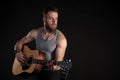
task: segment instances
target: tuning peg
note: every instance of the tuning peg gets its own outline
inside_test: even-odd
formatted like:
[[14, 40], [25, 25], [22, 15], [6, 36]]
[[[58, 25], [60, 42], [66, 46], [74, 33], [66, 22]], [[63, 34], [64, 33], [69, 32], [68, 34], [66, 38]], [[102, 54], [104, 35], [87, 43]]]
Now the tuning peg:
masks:
[[60, 69], [63, 70], [63, 68]]
[[71, 59], [69, 59], [69, 62], [71, 62]]

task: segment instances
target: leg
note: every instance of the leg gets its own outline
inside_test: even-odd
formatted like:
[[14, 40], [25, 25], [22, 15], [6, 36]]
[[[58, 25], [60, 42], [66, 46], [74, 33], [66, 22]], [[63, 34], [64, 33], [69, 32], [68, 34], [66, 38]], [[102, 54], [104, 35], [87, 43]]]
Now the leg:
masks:
[[32, 74], [20, 74], [22, 75], [15, 76], [15, 80], [39, 80], [39, 79], [38, 75]]
[[41, 74], [42, 79], [45, 80], [60, 80], [60, 76], [61, 77], [60, 71], [55, 71], [49, 70], [51, 71], [45, 70], [43, 70]]

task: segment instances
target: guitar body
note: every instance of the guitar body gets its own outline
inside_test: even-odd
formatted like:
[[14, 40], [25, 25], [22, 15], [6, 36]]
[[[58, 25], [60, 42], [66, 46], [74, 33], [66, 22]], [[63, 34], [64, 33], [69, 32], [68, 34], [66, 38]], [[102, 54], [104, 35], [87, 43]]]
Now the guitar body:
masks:
[[39, 73], [41, 71], [42, 67], [42, 65], [40, 64], [34, 64], [31, 62], [33, 58], [34, 59], [45, 60], [45, 54], [41, 52], [40, 52], [37, 50], [31, 50], [28, 46], [24, 45], [26, 46], [23, 46], [23, 54], [25, 54], [25, 56], [29, 59], [27, 60], [26, 61], [25, 65], [23, 65], [16, 59], [18, 58], [15, 58], [13, 64], [12, 68], [12, 72], [15, 76], [16, 75], [20, 74], [24, 72], [30, 73], [34, 72], [35, 73]]
[[[25, 64], [24, 65], [19, 62], [15, 56], [15, 58], [13, 63], [12, 70], [13, 75], [18, 75], [25, 72], [26, 73], [36, 73], [37, 74], [38, 72], [39, 74], [42, 69], [45, 64], [45, 66], [50, 62], [52, 61], [45, 60], [45, 53], [41, 52], [37, 50], [32, 50], [26, 45], [24, 45], [23, 48], [23, 54], [25, 55], [26, 59]], [[72, 66], [72, 62], [69, 58], [68, 60], [64, 60], [59, 62], [59, 61], [54, 63], [52, 63], [61, 67], [61, 69], [60, 69], [62, 74], [64, 75], [63, 78], [65, 79], [69, 71]]]

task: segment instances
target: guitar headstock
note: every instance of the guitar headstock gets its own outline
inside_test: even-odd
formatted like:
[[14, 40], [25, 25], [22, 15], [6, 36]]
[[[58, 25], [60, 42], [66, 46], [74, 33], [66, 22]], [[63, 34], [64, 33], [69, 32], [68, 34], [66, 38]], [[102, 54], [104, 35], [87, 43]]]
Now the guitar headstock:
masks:
[[64, 60], [62, 62], [58, 62], [57, 66], [58, 64], [60, 66], [62, 71], [69, 71], [71, 69], [72, 65], [72, 60], [71, 59], [68, 59]]

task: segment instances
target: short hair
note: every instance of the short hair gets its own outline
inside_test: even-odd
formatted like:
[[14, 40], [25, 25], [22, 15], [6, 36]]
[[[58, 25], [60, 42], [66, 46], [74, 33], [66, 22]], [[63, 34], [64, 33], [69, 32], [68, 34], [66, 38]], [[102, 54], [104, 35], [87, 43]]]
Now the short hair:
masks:
[[42, 15], [45, 16], [49, 13], [48, 12], [52, 11], [55, 12], [59, 13], [59, 12], [58, 8], [51, 6], [47, 7], [46, 6], [43, 10]]

